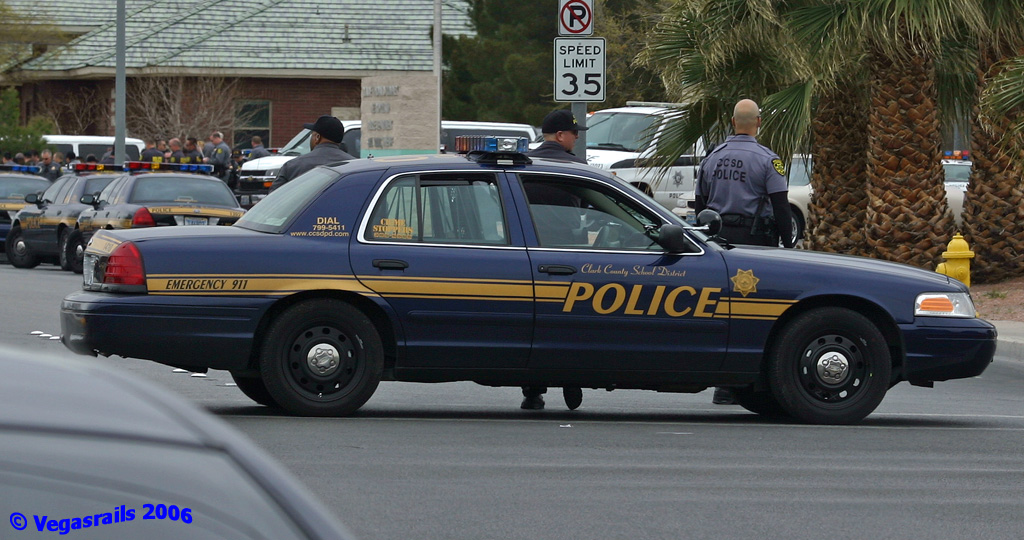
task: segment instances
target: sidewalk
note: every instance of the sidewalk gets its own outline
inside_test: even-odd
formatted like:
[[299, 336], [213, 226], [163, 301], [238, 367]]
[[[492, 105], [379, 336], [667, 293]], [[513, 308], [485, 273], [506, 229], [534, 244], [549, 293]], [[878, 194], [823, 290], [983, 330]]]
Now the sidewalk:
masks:
[[996, 355], [1019, 361], [1024, 361], [1024, 322], [1008, 321], [990, 321], [996, 326], [998, 334], [998, 341]]

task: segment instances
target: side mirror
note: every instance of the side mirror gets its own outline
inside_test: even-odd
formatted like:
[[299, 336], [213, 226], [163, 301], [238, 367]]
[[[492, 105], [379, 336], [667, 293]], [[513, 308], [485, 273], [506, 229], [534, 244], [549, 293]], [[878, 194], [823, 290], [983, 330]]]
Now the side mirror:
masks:
[[92, 205], [94, 206], [97, 202], [97, 197], [92, 194], [86, 194], [79, 199], [82, 204]]
[[38, 193], [32, 193], [27, 195], [26, 195], [24, 199], [26, 203], [31, 204], [36, 204], [38, 205], [40, 201]]
[[674, 224], [665, 224], [660, 227], [656, 242], [669, 252], [673, 253], [686, 251], [688, 246], [682, 227]]
[[706, 232], [710, 236], [716, 236], [721, 232], [722, 226], [722, 218], [716, 211], [709, 209], [705, 209], [700, 212], [696, 219], [697, 226]]

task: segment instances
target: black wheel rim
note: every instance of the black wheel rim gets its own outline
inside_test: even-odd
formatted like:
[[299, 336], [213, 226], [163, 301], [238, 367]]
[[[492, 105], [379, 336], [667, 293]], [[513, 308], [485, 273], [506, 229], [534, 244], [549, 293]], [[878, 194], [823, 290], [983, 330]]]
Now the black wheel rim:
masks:
[[308, 398], [323, 401], [328, 401], [344, 396], [358, 379], [358, 372], [362, 365], [360, 352], [353, 340], [345, 331], [329, 325], [321, 325], [308, 328], [297, 335], [291, 340], [287, 354], [287, 363], [284, 367], [288, 380], [293, 387]]
[[856, 399], [863, 391], [870, 371], [862, 347], [847, 337], [839, 334], [830, 334], [819, 337], [807, 345], [802, 352], [798, 374], [800, 385], [806, 395], [818, 402], [826, 404], [844, 404]]
[[10, 233], [13, 236], [12, 243], [13, 252], [9, 256], [15, 257], [20, 261], [25, 259], [28, 254], [28, 249], [23, 239], [21, 231], [17, 230]]

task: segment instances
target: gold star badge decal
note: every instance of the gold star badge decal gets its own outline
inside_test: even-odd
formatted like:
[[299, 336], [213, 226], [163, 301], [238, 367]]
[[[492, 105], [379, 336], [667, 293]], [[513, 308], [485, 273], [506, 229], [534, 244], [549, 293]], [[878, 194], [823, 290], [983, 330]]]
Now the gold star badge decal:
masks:
[[744, 297], [751, 293], [757, 293], [756, 285], [760, 280], [753, 275], [753, 270], [738, 270], [737, 273], [734, 277], [730, 278], [734, 285], [733, 290], [740, 293]]

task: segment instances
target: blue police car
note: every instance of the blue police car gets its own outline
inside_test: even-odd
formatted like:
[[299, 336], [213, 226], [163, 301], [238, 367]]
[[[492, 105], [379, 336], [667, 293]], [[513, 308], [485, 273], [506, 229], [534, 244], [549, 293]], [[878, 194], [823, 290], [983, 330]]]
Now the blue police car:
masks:
[[812, 423], [842, 424], [860, 421], [877, 407], [890, 387], [902, 381], [921, 386], [980, 374], [993, 359], [997, 333], [991, 323], [978, 319], [966, 286], [934, 272], [876, 260], [777, 248], [732, 246], [714, 236], [721, 224], [713, 214], [702, 227], [692, 227], [630, 185], [595, 168], [504, 151], [485, 139], [486, 150], [460, 155], [415, 155], [356, 160], [313, 170], [275, 191], [230, 227], [194, 227], [97, 232], [85, 251], [83, 290], [68, 295], [61, 305], [62, 342], [74, 352], [142, 358], [195, 371], [227, 369], [249, 398], [300, 415], [348, 415], [366, 403], [381, 380], [427, 382], [466, 380], [489, 386], [540, 386], [697, 392], [713, 386], [733, 387], [742, 406], [764, 415], [783, 415]]

